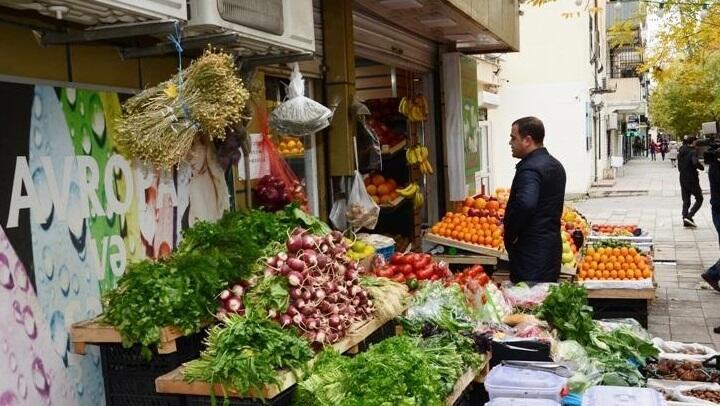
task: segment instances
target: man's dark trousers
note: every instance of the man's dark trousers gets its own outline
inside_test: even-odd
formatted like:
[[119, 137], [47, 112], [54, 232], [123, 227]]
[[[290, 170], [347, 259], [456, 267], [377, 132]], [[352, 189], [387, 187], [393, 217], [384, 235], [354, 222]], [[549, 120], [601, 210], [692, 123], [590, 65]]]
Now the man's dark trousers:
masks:
[[[681, 187], [681, 194], [683, 202], [682, 212], [683, 218], [687, 218], [692, 219], [703, 203], [703, 197], [701, 188], [699, 183], [699, 179], [681, 179], [680, 181]], [[690, 208], [690, 199], [692, 195], [695, 200], [694, 204]]]

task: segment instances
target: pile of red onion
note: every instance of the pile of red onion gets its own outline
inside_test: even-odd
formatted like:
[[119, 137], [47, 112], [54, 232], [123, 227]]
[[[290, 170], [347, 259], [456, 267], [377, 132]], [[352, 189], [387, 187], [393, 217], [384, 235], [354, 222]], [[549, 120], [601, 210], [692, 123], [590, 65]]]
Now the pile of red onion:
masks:
[[280, 210], [292, 201], [292, 196], [288, 191], [286, 186], [281, 179], [271, 175], [265, 175], [259, 180], [255, 190], [257, 198], [261, 205], [268, 211], [276, 211]]
[[373, 307], [367, 291], [359, 285], [359, 274], [356, 262], [349, 259], [346, 254], [349, 247], [344, 243], [342, 234], [336, 231], [323, 237], [313, 235], [299, 227], [291, 235], [286, 243], [287, 252], [281, 252], [267, 260], [266, 274], [279, 274], [287, 277], [289, 285], [290, 304], [284, 314], [269, 312], [283, 327], [296, 326], [316, 346], [335, 343], [345, 336], [348, 329], [353, 323], [370, 318], [373, 312]]

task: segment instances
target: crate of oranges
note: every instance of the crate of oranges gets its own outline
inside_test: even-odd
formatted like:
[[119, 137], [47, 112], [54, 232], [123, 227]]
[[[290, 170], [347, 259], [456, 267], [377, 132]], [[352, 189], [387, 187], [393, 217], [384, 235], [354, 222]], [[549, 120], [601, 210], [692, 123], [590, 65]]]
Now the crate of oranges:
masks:
[[[652, 257], [639, 251], [634, 247], [628, 244], [624, 245], [612, 244], [615, 246], [610, 246], [599, 244], [595, 244], [586, 248], [578, 269], [577, 278], [580, 282], [603, 281], [616, 281], [621, 283], [614, 283], [611, 287], [623, 287], [623, 282], [638, 281], [643, 281], [652, 285], [653, 269]], [[636, 287], [637, 283], [630, 286]]]
[[474, 215], [462, 212], [457, 213], [452, 212], [446, 214], [441, 221], [433, 226], [424, 239], [429, 242], [454, 247], [475, 253], [505, 258], [501, 222], [499, 217]]

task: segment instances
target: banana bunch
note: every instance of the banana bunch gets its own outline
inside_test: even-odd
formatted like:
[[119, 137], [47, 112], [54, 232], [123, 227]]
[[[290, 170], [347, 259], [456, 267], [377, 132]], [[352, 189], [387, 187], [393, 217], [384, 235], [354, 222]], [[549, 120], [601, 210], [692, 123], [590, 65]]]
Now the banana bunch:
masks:
[[422, 174], [433, 174], [434, 170], [428, 160], [429, 152], [426, 146], [422, 145], [416, 145], [409, 147], [406, 151], [406, 158], [408, 165], [413, 166], [418, 165], [420, 170]]
[[398, 110], [411, 121], [416, 122], [421, 122], [427, 120], [429, 111], [427, 100], [424, 96], [420, 95], [412, 97], [403, 97], [400, 102]]
[[423, 206], [425, 199], [421, 189], [418, 184], [413, 182], [413, 183], [408, 184], [405, 188], [397, 190], [398, 194], [405, 198], [412, 199], [414, 208], [417, 209]]

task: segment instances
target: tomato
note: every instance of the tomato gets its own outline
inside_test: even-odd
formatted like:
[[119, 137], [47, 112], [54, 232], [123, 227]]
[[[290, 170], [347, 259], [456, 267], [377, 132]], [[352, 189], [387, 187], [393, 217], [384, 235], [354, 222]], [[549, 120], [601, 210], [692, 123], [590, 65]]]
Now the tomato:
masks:
[[404, 283], [405, 281], [406, 280], [404, 275], [400, 273], [401, 274], [398, 274], [392, 278], [390, 279], [392, 280], [399, 283]]
[[410, 280], [413, 279], [417, 279], [417, 276], [415, 272], [411, 272], [411, 273], [405, 275], [406, 279]]
[[399, 267], [399, 270], [402, 274], [407, 276], [408, 274], [413, 273], [414, 270], [412, 265], [406, 264]]
[[378, 276], [383, 277], [389, 278], [393, 277], [395, 273], [392, 266], [388, 266], [390, 267], [385, 267], [378, 270], [376, 273]]
[[402, 265], [403, 263], [403, 259], [402, 261], [403, 254], [398, 252], [397, 252], [393, 254], [390, 261], [392, 265]]
[[416, 272], [418, 279], [423, 280], [429, 279], [430, 277], [434, 275], [433, 269], [430, 267], [426, 267], [426, 268], [419, 270]]
[[436, 275], [438, 274], [433, 274], [430, 278], [431, 281], [435, 281], [440, 279], [440, 276]]
[[415, 270], [416, 269], [421, 269], [426, 267], [432, 264], [432, 260], [430, 256], [427, 256], [423, 255], [418, 261], [414, 263]]
[[490, 281], [490, 279], [488, 275], [483, 273], [483, 274], [479, 276], [479, 281], [481, 286], [483, 286], [487, 285]]

